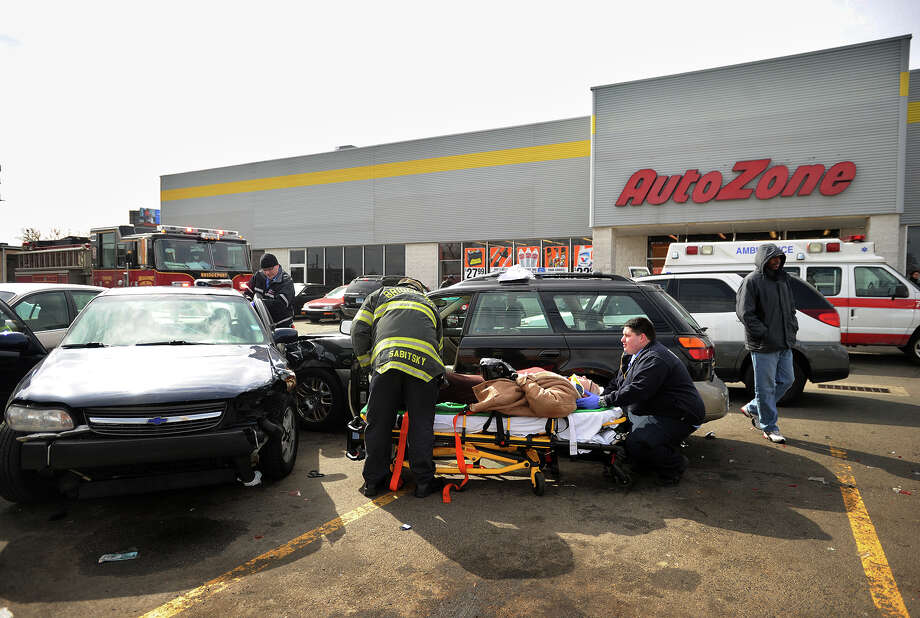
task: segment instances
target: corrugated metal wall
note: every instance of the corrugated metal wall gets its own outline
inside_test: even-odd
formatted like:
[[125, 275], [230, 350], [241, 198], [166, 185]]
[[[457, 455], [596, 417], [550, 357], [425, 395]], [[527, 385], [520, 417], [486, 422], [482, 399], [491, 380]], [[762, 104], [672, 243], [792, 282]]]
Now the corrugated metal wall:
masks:
[[[580, 236], [589, 234], [588, 213], [590, 118], [586, 117], [369, 147], [171, 175], [161, 177], [163, 223], [239, 229], [255, 247], [290, 247], [448, 241], [557, 236]], [[250, 181], [261, 187], [267, 178], [385, 165], [394, 162], [430, 161], [436, 158], [499, 152], [482, 168], [468, 158], [461, 158], [460, 169], [379, 177], [284, 188], [239, 192], [239, 184], [228, 194], [170, 200], [170, 191], [181, 189]], [[581, 141], [568, 151], [568, 158], [526, 161], [530, 153], [512, 150]], [[515, 162], [503, 165], [504, 150]], [[571, 150], [584, 155], [571, 157]], [[221, 192], [221, 187], [203, 192]]]
[[[909, 49], [909, 37], [901, 37], [867, 44], [700, 72], [594, 88], [595, 135], [593, 167], [593, 226], [838, 216], [901, 212], [898, 193], [899, 130], [904, 119], [898, 81]], [[737, 160], [768, 158], [793, 170], [801, 164], [823, 163], [826, 167], [847, 159], [857, 165], [856, 179], [844, 193], [829, 198], [819, 193], [761, 201], [754, 198], [703, 204], [667, 202], [659, 206], [613, 206], [632, 173], [647, 166], [662, 174], [681, 174], [692, 168], [700, 172], [721, 171], [726, 183]]]
[[920, 69], [910, 72], [909, 93], [908, 98], [906, 164], [905, 169], [905, 186], [904, 211], [901, 220], [901, 224], [920, 225]]

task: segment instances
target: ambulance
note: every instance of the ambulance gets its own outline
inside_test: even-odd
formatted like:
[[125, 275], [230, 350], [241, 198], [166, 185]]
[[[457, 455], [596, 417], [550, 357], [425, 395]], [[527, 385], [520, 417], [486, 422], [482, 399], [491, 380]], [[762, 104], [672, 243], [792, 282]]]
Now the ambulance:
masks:
[[885, 262], [884, 258], [875, 254], [873, 242], [865, 242], [864, 236], [854, 236], [846, 239], [821, 239], [729, 242], [702, 242], [674, 243], [670, 245], [662, 273], [711, 272], [749, 272], [753, 267], [758, 247], [768, 243], [776, 244], [786, 255], [785, 271], [810, 283], [836, 308], [840, 318], [841, 343], [848, 346], [897, 346], [915, 363], [920, 364], [920, 289]]

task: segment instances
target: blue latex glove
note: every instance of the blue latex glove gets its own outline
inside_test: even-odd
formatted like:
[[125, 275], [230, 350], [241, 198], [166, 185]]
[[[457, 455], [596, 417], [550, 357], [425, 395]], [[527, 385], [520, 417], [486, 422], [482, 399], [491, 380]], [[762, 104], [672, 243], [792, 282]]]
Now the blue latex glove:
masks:
[[584, 397], [576, 399], [576, 407], [582, 409], [596, 409], [600, 408], [600, 396], [593, 393], [589, 393]]

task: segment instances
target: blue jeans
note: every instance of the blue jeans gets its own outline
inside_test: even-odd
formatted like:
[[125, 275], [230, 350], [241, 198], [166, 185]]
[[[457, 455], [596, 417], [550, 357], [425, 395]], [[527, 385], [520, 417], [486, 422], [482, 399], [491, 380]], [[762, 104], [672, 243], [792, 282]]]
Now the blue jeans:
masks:
[[780, 431], [777, 425], [778, 415], [776, 403], [785, 393], [794, 381], [793, 355], [791, 349], [786, 349], [778, 352], [751, 352], [754, 376], [754, 399], [746, 405], [747, 410], [759, 421], [758, 426], [765, 432]]

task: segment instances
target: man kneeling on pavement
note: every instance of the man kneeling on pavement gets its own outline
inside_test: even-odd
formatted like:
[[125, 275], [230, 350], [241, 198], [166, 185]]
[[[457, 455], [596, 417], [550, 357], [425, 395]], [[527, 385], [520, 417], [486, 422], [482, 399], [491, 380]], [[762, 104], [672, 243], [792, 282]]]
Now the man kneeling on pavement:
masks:
[[627, 466], [636, 469], [644, 468], [658, 474], [657, 483], [664, 485], [676, 485], [680, 480], [689, 462], [679, 451], [681, 441], [698, 428], [705, 416], [704, 404], [684, 363], [666, 347], [657, 341], [653, 324], [646, 317], [637, 317], [626, 322], [621, 340], [624, 357], [630, 356], [627, 366], [622, 363], [617, 377], [608, 385], [603, 395], [590, 394], [576, 401], [578, 408], [621, 407], [626, 412], [631, 428], [624, 442]]

